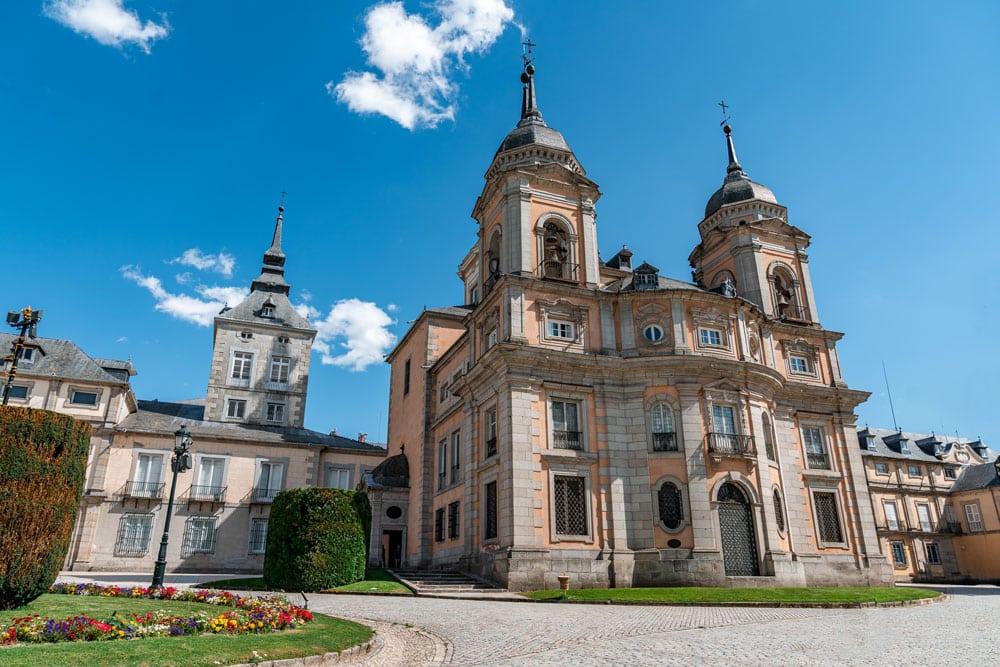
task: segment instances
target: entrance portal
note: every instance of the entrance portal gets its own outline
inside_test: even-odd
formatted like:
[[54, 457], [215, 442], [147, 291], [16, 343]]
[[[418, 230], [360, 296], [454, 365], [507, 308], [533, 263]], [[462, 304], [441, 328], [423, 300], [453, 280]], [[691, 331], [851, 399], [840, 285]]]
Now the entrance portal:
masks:
[[728, 482], [723, 484], [718, 493], [718, 508], [725, 572], [726, 576], [759, 576], [759, 568], [751, 508], [746, 495], [737, 485]]
[[383, 533], [383, 558], [384, 566], [390, 568], [398, 568], [401, 566], [402, 554], [402, 530], [385, 530]]

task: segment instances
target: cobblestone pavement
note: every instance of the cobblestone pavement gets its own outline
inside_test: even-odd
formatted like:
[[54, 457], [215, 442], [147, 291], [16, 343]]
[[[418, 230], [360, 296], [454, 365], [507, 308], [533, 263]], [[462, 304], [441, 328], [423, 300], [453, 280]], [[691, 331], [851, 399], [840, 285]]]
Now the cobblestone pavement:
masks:
[[452, 664], [459, 665], [604, 665], [921, 665], [960, 664], [967, 667], [998, 665], [996, 640], [1000, 626], [1000, 587], [949, 587], [950, 598], [945, 602], [916, 607], [836, 610], [547, 604], [508, 602], [330, 595], [310, 595], [310, 609], [339, 616], [413, 625], [409, 633], [396, 627], [380, 652], [362, 664], [369, 666]]

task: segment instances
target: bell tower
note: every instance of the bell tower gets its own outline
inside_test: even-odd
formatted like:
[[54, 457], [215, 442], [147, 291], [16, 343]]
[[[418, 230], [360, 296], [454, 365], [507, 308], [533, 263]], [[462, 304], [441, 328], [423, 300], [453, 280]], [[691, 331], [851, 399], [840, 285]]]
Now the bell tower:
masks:
[[819, 319], [813, 293], [806, 251], [811, 236], [787, 222], [787, 208], [780, 204], [770, 188], [750, 180], [737, 158], [730, 124], [723, 127], [727, 147], [728, 163], [723, 185], [708, 199], [703, 220], [698, 225], [701, 241], [689, 256], [695, 282], [709, 289], [735, 289], [736, 294], [756, 304], [767, 316], [797, 324], [819, 324]]

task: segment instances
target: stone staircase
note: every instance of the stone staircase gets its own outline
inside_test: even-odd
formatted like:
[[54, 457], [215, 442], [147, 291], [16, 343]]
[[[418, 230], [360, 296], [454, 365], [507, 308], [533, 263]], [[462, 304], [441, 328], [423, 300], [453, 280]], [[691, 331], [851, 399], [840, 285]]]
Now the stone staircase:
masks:
[[488, 581], [469, 574], [451, 570], [428, 570], [402, 568], [389, 571], [405, 585], [421, 596], [451, 596], [455, 595], [486, 596], [501, 594], [506, 594], [506, 590]]

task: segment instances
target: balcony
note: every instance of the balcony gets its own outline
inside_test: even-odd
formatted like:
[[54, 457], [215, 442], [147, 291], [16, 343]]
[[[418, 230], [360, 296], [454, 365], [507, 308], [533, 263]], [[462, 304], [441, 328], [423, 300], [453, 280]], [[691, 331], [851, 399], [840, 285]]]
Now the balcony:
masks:
[[941, 521], [938, 525], [938, 532], [947, 534], [960, 535], [962, 534], [962, 526], [960, 522], [954, 521]]
[[579, 451], [583, 451], [582, 436], [582, 432], [577, 431], [555, 430], [552, 433], [552, 447], [559, 449], [567, 449]]
[[153, 482], [134, 480], [130, 480], [125, 484], [124, 496], [130, 498], [158, 499], [162, 499], [165, 484], [162, 482]]
[[541, 278], [548, 280], [564, 281], [574, 283], [578, 283], [578, 265], [566, 262], [550, 261], [542, 261], [537, 268], [537, 275]]
[[800, 324], [811, 324], [812, 320], [811, 313], [807, 307], [790, 304], [780, 308], [779, 319], [785, 322]]
[[678, 444], [675, 432], [652, 432], [653, 446], [653, 451], [658, 452], [674, 452], [678, 451]]
[[271, 504], [275, 496], [281, 489], [269, 488], [254, 488], [251, 493], [251, 504]]
[[189, 494], [189, 499], [193, 501], [216, 502], [224, 502], [227, 489], [227, 486], [192, 485]]
[[724, 433], [708, 433], [707, 438], [709, 452], [719, 457], [736, 457], [751, 458], [756, 457], [756, 449], [753, 436]]
[[831, 469], [829, 458], [825, 452], [807, 452], [806, 457], [807, 465], [809, 469], [827, 470]]

